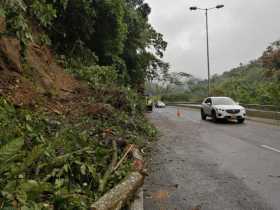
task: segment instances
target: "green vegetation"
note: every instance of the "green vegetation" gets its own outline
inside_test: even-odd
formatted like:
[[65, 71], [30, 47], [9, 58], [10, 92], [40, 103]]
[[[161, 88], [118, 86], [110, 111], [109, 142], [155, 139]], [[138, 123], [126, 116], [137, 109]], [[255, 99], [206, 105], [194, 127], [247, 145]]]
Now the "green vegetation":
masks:
[[[7, 20], [7, 28], [9, 33], [17, 36], [21, 41], [24, 48], [30, 41], [35, 39], [33, 32], [32, 24], [36, 23], [40, 28], [41, 35], [40, 40], [34, 40], [42, 43], [49, 44], [61, 56], [66, 57], [67, 61], [84, 66], [98, 65], [105, 66], [110, 66], [116, 69], [119, 79], [122, 84], [132, 87], [143, 92], [144, 82], [146, 78], [153, 78], [162, 73], [166, 73], [169, 67], [169, 65], [160, 60], [167, 45], [167, 43], [163, 40], [163, 36], [155, 31], [148, 21], [148, 17], [151, 11], [150, 6], [142, 1], [126, 0], [106, 0], [102, 1], [88, 0], [79, 1], [73, 0], [10, 0], [8, 1], [1, 1], [1, 13], [5, 15]], [[154, 53], [147, 49], [154, 49]]]
[[161, 97], [161, 100], [169, 102], [181, 102], [179, 101], [184, 102], [189, 101], [189, 99], [190, 99], [188, 94], [184, 93], [178, 93], [176, 94], [166, 94]]
[[[23, 81], [30, 80], [35, 85], [34, 79], [40, 78], [43, 82], [52, 84], [48, 74], [43, 68], [40, 76], [36, 75], [36, 70], [31, 68], [26, 58], [28, 53], [30, 43], [36, 44], [37, 53], [42, 53], [39, 48], [43, 45], [52, 49], [60, 65], [77, 79], [82, 81], [79, 88], [62, 91], [71, 93], [73, 98], [59, 98], [59, 93], [53, 94], [44, 94], [50, 104], [37, 103], [34, 99], [33, 111], [28, 107], [12, 104], [9, 97], [12, 93], [4, 94], [0, 99], [0, 209], [88, 209], [93, 202], [123, 179], [132, 169], [131, 161], [127, 158], [117, 170], [107, 176], [107, 172], [116, 153], [118, 161], [125, 152], [125, 145], [132, 144], [144, 147], [147, 142], [155, 138], [156, 130], [148, 123], [143, 115], [145, 108], [145, 98], [141, 95], [144, 91], [144, 84], [147, 79], [158, 77], [167, 73], [169, 65], [161, 60], [167, 45], [162, 35], [155, 31], [148, 21], [148, 17], [151, 11], [150, 6], [142, 1], [125, 0], [3, 0], [0, 3], [0, 16], [5, 18], [6, 30], [0, 34], [0, 38], [5, 37], [15, 37], [20, 41], [21, 61], [25, 71], [21, 76], [20, 72], [15, 73], [16, 86]], [[60, 100], [59, 104], [71, 107], [71, 113], [55, 111], [42, 111], [56, 104], [56, 98]], [[6, 58], [4, 68], [6, 73], [8, 66], [6, 62], [11, 62]], [[35, 87], [27, 91], [37, 91]], [[80, 89], [89, 93], [79, 93]], [[81, 97], [74, 101], [75, 97]], [[117, 150], [114, 146], [116, 141]]]
[[[69, 119], [64, 116], [52, 116], [40, 113], [33, 113], [24, 109], [18, 109], [11, 105], [1, 97], [0, 102], [0, 190], [0, 206], [9, 209], [88, 209], [88, 206], [101, 195], [120, 181], [131, 169], [130, 161], [126, 161], [118, 170], [111, 174], [103, 191], [98, 191], [103, 176], [109, 166], [113, 154], [112, 147], [112, 141], [114, 140], [137, 144], [142, 147], [146, 141], [155, 135], [155, 130], [150, 126], [139, 112], [141, 112], [123, 101], [123, 105], [122, 109], [115, 109], [113, 106], [107, 105], [106, 110], [96, 116], [83, 115], [77, 119]], [[122, 148], [119, 146], [118, 153], [119, 159], [122, 154]], [[129, 104], [136, 104], [132, 100]]]
[[258, 64], [250, 64], [243, 67], [240, 67], [231, 71], [230, 73], [226, 73], [219, 77], [213, 80], [213, 95], [225, 95], [231, 97], [237, 101], [248, 104], [276, 105], [279, 105], [280, 101], [280, 82], [278, 77], [276, 73], [272, 75], [268, 76], [267, 74], [269, 70], [264, 68]]

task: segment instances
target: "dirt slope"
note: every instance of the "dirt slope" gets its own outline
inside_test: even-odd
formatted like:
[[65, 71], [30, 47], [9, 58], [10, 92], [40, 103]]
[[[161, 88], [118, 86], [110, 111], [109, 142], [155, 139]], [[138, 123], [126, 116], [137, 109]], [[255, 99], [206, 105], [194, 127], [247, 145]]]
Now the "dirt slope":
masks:
[[[22, 51], [20, 43], [16, 38], [3, 35], [0, 38], [0, 95], [6, 98], [15, 105], [27, 107], [35, 109], [42, 109], [45, 111], [52, 111], [58, 113], [64, 113], [71, 112], [72, 108], [76, 110], [75, 102], [80, 103], [86, 100], [91, 93], [91, 92], [87, 85], [77, 80], [72, 76], [66, 73], [62, 67], [56, 63], [53, 55], [50, 49], [45, 46], [40, 46], [34, 43], [29, 44], [26, 51], [25, 61], [23, 61]], [[5, 25], [1, 19], [0, 32], [5, 30]]]

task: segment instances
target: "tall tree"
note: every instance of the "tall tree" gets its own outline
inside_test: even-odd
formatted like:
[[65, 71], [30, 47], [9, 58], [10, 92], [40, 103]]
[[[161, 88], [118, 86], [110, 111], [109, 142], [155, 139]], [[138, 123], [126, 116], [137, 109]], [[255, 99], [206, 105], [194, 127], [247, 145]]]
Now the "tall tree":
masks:
[[268, 69], [280, 70], [280, 39], [279, 41], [273, 42], [266, 50], [261, 58], [262, 61], [265, 67], [270, 68]]
[[126, 61], [127, 67], [127, 73], [129, 77], [129, 82], [135, 87], [139, 89], [143, 89], [145, 79], [147, 78], [151, 79], [155, 77], [160, 73], [164, 73], [169, 70], [169, 65], [161, 60], [163, 53], [167, 47], [167, 43], [163, 40], [163, 36], [155, 31], [148, 21], [148, 17], [151, 11], [149, 5], [140, 0], [126, 0], [126, 10], [125, 21], [128, 27], [128, 37], [125, 43], [125, 49], [122, 57]]

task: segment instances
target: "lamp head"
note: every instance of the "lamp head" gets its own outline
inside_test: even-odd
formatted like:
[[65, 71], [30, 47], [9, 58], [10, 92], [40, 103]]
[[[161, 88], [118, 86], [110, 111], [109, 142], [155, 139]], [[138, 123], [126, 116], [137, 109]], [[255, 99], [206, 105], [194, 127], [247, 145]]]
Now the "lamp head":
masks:
[[195, 10], [199, 9], [195, 6], [193, 6], [189, 8], [191, 9], [189, 10]]
[[219, 9], [223, 8], [225, 6], [223, 5], [217, 5], [216, 8]]

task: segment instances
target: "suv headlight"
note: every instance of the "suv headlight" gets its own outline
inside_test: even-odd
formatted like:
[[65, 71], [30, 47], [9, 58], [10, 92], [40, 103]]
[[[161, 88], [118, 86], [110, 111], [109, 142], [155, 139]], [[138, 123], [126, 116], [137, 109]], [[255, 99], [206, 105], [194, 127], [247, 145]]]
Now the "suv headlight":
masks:
[[218, 111], [222, 112], [226, 111], [224, 109], [220, 109], [219, 107]]

